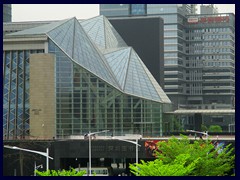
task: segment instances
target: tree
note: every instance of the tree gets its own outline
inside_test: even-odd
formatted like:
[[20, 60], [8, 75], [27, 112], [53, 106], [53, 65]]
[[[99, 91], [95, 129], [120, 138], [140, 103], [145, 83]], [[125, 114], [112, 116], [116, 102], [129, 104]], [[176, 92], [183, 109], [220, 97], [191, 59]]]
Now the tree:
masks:
[[[224, 148], [223, 147], [215, 148], [214, 144], [209, 140], [195, 140], [192, 144], [187, 136], [181, 136], [180, 140], [174, 137], [173, 137], [166, 141], [161, 141], [157, 144], [159, 151], [155, 151], [157, 159], [151, 162], [147, 162], [141, 161], [141, 164], [135, 164], [130, 166], [131, 171], [133, 174], [145, 176], [144, 175], [151, 176], [149, 175], [162, 176], [184, 176], [188, 175], [193, 176], [221, 176], [228, 175], [234, 167], [235, 156], [233, 153], [234, 148], [230, 148], [231, 144], [230, 144]], [[223, 148], [220, 154], [218, 153], [219, 148]], [[173, 170], [176, 168], [177, 172]], [[163, 172], [169, 170], [168, 172]]]
[[206, 125], [202, 124], [201, 125], [201, 131], [208, 131], [208, 129]]
[[57, 170], [58, 171], [54, 170], [49, 170], [41, 172], [42, 171], [35, 170], [36, 174], [39, 176], [82, 176], [87, 173], [86, 172], [85, 170], [81, 171], [76, 171], [76, 170], [72, 168], [69, 170], [61, 170], [63, 171]]
[[222, 132], [222, 130], [221, 126], [217, 125], [212, 125], [210, 126], [208, 131], [211, 132]]

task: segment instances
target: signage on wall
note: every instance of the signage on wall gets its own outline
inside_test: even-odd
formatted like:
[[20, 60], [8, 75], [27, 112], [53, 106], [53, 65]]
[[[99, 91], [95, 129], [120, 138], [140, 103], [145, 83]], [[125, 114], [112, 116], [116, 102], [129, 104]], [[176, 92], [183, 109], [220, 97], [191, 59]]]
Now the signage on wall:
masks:
[[229, 22], [229, 16], [217, 16], [215, 17], [208, 17], [192, 18], [188, 18], [188, 23], [192, 24], [197, 23], [216, 23], [225, 22]]
[[188, 18], [188, 23], [198, 23], [198, 18]]
[[146, 156], [149, 157], [156, 157], [156, 155], [155, 151], [161, 152], [158, 148], [157, 143], [161, 140], [149, 140], [144, 142], [146, 143], [144, 144], [145, 148]]

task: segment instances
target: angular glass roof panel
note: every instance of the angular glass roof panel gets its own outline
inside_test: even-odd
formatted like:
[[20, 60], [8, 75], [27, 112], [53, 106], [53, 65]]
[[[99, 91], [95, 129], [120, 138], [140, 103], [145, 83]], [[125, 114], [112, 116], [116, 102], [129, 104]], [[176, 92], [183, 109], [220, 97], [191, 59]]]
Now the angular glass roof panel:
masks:
[[[119, 86], [116, 81], [113, 74], [111, 74], [112, 72], [106, 61], [104, 57], [96, 47], [91, 41], [80, 24], [75, 22], [74, 46], [73, 60], [84, 67], [85, 68], [98, 76], [113, 85], [119, 88]], [[77, 19], [76, 22], [78, 22]]]
[[111, 84], [119, 88], [118, 84], [114, 77], [115, 76], [111, 74], [111, 71], [104, 59], [104, 56], [99, 52], [97, 48], [92, 42], [76, 18], [73, 18], [68, 21], [60, 26], [59, 26], [47, 34], [51, 40], [53, 40], [58, 47], [59, 47], [74, 61], [80, 65], [84, 68]]
[[120, 85], [122, 90], [123, 90], [124, 85], [125, 81], [126, 75], [129, 59], [130, 52], [131, 48], [127, 48], [129, 47], [108, 53], [104, 55], [108, 63], [116, 78]]
[[99, 17], [93, 18], [89, 20], [84, 21], [80, 23], [88, 35], [93, 41], [94, 42], [100, 47], [105, 48], [106, 43], [105, 38], [104, 26], [103, 21], [103, 19], [100, 15]]
[[73, 37], [74, 29], [74, 24], [75, 18], [73, 18], [68, 21], [64, 23], [60, 26], [59, 26], [53, 30], [47, 33], [50, 38], [60, 47], [72, 58], [73, 56], [73, 43], [74, 35]]
[[109, 22], [106, 17], [102, 16], [98, 16], [98, 17], [93, 18], [80, 22], [82, 26], [92, 40], [97, 44], [100, 49], [103, 48], [110, 48], [121, 47], [125, 47], [127, 46], [126, 44], [121, 37], [117, 32], [112, 26]]
[[156, 101], [160, 101], [160, 98], [159, 98], [157, 93], [151, 82], [150, 82], [148, 77], [146, 73], [145, 74], [145, 70], [143, 67], [140, 59], [136, 54], [134, 50], [132, 50], [131, 53], [129, 65], [126, 79], [125, 90], [128, 93], [136, 95], [149, 99]]
[[112, 25], [107, 19], [107, 18], [103, 16], [104, 20], [105, 30], [106, 37], [105, 35], [106, 43], [106, 48], [123, 47], [127, 47], [127, 45], [120, 35], [119, 34]]
[[[171, 103], [170, 99], [168, 97], [158, 83], [148, 69], [142, 61], [139, 62], [141, 63], [143, 68], [144, 68], [145, 72], [147, 75], [149, 79], [148, 82], [151, 82], [158, 95], [159, 96], [161, 101], [165, 103]], [[154, 96], [157, 94], [151, 94]], [[138, 56], [137, 53], [136, 56]]]

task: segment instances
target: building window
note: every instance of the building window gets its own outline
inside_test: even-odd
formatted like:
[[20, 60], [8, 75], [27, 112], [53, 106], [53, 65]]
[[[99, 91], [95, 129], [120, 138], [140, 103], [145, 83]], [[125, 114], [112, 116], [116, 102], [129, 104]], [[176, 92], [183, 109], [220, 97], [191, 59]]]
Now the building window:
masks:
[[131, 4], [131, 14], [134, 15], [142, 15], [146, 14], [146, 4]]

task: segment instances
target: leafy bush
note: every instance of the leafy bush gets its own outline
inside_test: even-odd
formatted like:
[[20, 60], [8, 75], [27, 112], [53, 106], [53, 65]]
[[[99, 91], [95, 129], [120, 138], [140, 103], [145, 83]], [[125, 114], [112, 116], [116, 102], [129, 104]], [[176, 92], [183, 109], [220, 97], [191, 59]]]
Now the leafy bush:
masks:
[[[147, 162], [141, 161], [141, 164], [131, 164], [130, 169], [133, 174], [140, 176], [188, 176], [219, 176], [230, 175], [234, 167], [235, 155], [233, 152], [234, 148], [230, 148], [231, 144], [225, 147], [226, 148], [220, 147], [216, 148], [210, 140], [195, 140], [192, 144], [187, 136], [183, 136], [179, 139], [173, 137], [166, 141], [161, 141], [157, 143], [158, 148], [161, 152], [155, 151], [157, 159], [153, 161]], [[221, 151], [218, 150], [222, 148]]]
[[208, 131], [211, 132], [222, 132], [222, 130], [221, 126], [217, 125], [212, 125], [210, 126]]
[[72, 168], [69, 170], [61, 170], [63, 171], [57, 170], [52, 170], [42, 171], [42, 172], [37, 170], [35, 171], [38, 176], [82, 176], [87, 173], [86, 172], [85, 170], [81, 171], [76, 171], [76, 170]]

